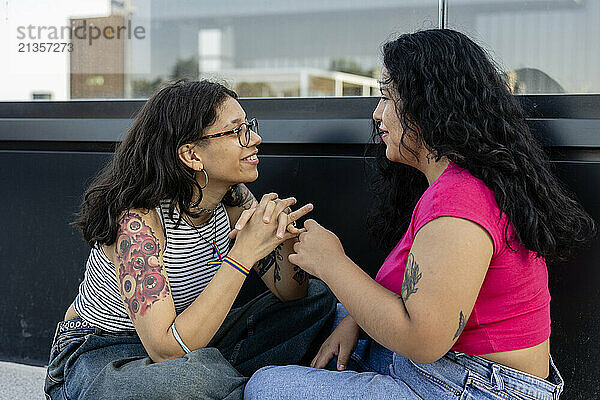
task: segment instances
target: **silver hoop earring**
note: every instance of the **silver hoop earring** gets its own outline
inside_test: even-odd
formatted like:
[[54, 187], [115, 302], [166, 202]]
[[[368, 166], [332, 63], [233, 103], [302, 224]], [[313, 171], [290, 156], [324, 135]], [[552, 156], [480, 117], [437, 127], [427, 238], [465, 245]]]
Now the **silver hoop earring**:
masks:
[[209, 180], [209, 178], [207, 172], [206, 173], [205, 169], [203, 169], [199, 172], [203, 172], [205, 177], [205, 184], [204, 186], [200, 186], [200, 190], [201, 188], [202, 190], [206, 188], [208, 184]]

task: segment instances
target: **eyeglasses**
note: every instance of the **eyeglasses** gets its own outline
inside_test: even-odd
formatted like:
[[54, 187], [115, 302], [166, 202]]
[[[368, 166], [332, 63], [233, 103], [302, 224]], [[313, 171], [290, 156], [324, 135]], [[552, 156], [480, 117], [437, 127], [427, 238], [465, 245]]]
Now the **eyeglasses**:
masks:
[[243, 122], [239, 127], [232, 130], [227, 131], [204, 136], [202, 139], [207, 139], [225, 136], [227, 135], [236, 134], [238, 135], [238, 141], [242, 147], [248, 147], [250, 142], [251, 130], [258, 134], [258, 122], [256, 118], [252, 118], [249, 122]]

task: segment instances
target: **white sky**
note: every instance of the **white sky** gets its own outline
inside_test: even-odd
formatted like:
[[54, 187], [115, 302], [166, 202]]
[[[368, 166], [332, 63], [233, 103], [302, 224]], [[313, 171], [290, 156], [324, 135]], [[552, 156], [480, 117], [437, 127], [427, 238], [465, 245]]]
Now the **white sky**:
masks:
[[18, 53], [19, 42], [27, 42], [26, 38], [22, 40], [17, 39], [17, 27], [30, 25], [39, 26], [68, 26], [69, 18], [78, 17], [106, 16], [110, 14], [110, 0], [0, 0], [0, 53], [3, 59], [0, 63], [0, 100], [32, 100], [32, 92], [51, 92], [53, 100], [68, 100], [68, 94], [69, 62], [68, 53]]

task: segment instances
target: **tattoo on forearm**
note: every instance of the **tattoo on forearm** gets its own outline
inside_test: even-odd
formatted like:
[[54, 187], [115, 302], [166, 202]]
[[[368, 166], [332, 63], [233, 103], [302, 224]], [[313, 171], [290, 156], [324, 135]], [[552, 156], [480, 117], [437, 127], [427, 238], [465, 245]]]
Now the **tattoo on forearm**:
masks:
[[303, 270], [299, 267], [294, 265], [293, 269], [295, 272], [293, 276], [293, 278], [298, 284], [299, 285], [303, 285], [307, 280], [308, 282], [308, 273]]
[[459, 337], [463, 330], [466, 324], [466, 319], [462, 311], [460, 311], [459, 319], [459, 323], [458, 328], [455, 334], [454, 333], [453, 341], [455, 340]]
[[264, 276], [273, 265], [275, 262], [276, 264], [275, 257], [275, 250], [272, 252], [264, 258], [258, 261], [255, 266], [255, 270], [256, 270], [260, 277]]
[[237, 203], [245, 210], [250, 209], [252, 205], [255, 201], [255, 198], [248, 188], [242, 184], [238, 184], [235, 190], [234, 195]]
[[281, 244], [276, 247], [274, 251], [276, 259], [274, 267], [274, 283], [278, 282], [276, 281], [281, 281], [280, 268], [280, 267], [277, 261], [283, 261], [283, 257], [280, 252], [280, 251], [283, 246], [283, 244]]
[[150, 227], [146, 225], [140, 216], [134, 213], [126, 213], [119, 222], [120, 226], [117, 237], [116, 246], [116, 255], [118, 266], [121, 294], [128, 308], [132, 321], [138, 315], [142, 316], [150, 309], [152, 304], [167, 297], [170, 291], [164, 272], [164, 266], [159, 263], [160, 245], [156, 236]]
[[406, 302], [410, 296], [418, 291], [417, 284], [423, 275], [419, 271], [419, 266], [414, 259], [414, 255], [411, 253], [409, 253], [405, 270], [404, 275], [401, 291], [402, 299]]
[[281, 281], [280, 268], [279, 264], [276, 262], [275, 261], [274, 268], [274, 283]]
[[281, 254], [281, 250], [283, 246], [283, 243], [282, 243], [275, 248], [274, 253], [275, 251], [277, 261], [283, 261], [284, 258], [283, 257]]

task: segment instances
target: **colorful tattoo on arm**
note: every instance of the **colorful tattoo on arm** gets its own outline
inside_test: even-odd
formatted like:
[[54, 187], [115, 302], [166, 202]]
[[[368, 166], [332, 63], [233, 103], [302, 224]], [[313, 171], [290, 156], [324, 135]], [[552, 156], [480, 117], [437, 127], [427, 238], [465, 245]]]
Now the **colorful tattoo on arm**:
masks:
[[459, 325], [457, 330], [455, 334], [454, 333], [453, 341], [457, 339], [459, 337], [463, 330], [466, 324], [466, 319], [462, 311], [460, 311], [459, 320]]
[[417, 284], [420, 279], [422, 275], [419, 271], [419, 266], [416, 262], [412, 253], [409, 253], [406, 265], [401, 291], [402, 299], [406, 302], [410, 296], [418, 291]]
[[119, 222], [120, 226], [117, 236], [116, 247], [116, 258], [118, 262], [118, 268], [121, 293], [133, 321], [138, 315], [142, 316], [150, 309], [152, 304], [167, 297], [170, 292], [168, 283], [165, 277], [164, 266], [159, 263], [160, 246], [159, 241], [150, 227], [146, 225], [140, 216], [134, 213], [126, 213]]

